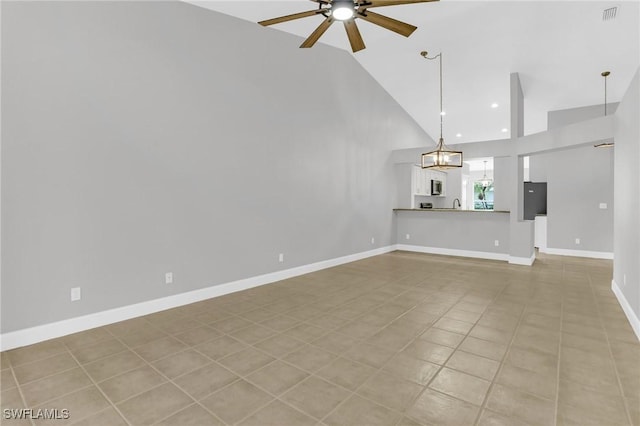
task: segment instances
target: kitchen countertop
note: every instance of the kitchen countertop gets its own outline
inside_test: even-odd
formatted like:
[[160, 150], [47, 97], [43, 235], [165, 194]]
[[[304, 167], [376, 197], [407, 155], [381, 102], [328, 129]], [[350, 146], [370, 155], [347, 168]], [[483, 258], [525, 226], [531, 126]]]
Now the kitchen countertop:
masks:
[[408, 208], [397, 208], [393, 211], [411, 211], [442, 212], [446, 212], [469, 213], [510, 213], [510, 211], [504, 210], [466, 210], [462, 209], [442, 208], [429, 208], [431, 209], [423, 208], [412, 209]]

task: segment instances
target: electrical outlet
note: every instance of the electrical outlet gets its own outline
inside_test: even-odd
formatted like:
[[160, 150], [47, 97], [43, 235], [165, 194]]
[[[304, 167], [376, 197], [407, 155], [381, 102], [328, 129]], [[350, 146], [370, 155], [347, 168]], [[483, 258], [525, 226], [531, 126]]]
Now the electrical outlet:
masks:
[[580, 238], [575, 238], [575, 244], [578, 245], [580, 244]]
[[76, 288], [71, 288], [70, 297], [72, 302], [73, 301], [79, 301], [81, 298], [81, 288], [79, 287], [74, 287]]
[[173, 282], [173, 274], [172, 272], [169, 272], [165, 273], [165, 283], [168, 284], [172, 284]]
[[599, 206], [600, 209], [607, 209], [607, 203], [600, 203]]
[[410, 234], [406, 234], [406, 239], [409, 240], [410, 238]]
[[375, 239], [373, 236], [371, 239], [371, 244], [375, 244]]
[[496, 247], [499, 246], [499, 240], [495, 240], [494, 243], [494, 244]]
[[280, 262], [284, 262], [284, 254], [282, 253], [280, 253], [278, 257], [278, 261]]

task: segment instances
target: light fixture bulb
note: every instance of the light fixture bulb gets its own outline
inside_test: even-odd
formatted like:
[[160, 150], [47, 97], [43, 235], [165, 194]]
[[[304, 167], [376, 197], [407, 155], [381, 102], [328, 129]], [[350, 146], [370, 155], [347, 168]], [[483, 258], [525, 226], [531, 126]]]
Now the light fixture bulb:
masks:
[[459, 138], [463, 136], [462, 135], [461, 133], [457, 133], [456, 136], [457, 137]]
[[491, 106], [491, 108], [497, 108], [499, 105], [496, 103], [492, 103]]
[[445, 116], [446, 114], [446, 112], [445, 111], [441, 111], [440, 114], [440, 115]]
[[331, 13], [334, 19], [342, 21], [350, 19], [354, 16], [354, 11], [352, 3], [348, 2], [349, 3], [339, 3], [333, 8]]
[[508, 132], [508, 129], [507, 128], [503, 128], [501, 131], [504, 133]]

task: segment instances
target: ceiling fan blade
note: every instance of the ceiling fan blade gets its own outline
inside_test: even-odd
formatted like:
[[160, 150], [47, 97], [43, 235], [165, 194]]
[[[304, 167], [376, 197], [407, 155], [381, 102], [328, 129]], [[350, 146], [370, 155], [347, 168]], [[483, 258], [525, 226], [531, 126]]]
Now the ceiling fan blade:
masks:
[[349, 19], [344, 21], [343, 21], [351, 46], [352, 50], [354, 53], [361, 50], [365, 49], [365, 45], [361, 35], [357, 26], [353, 19]]
[[308, 48], [312, 47], [331, 25], [334, 21], [334, 18], [328, 16], [313, 32], [302, 44], [299, 48]]
[[387, 29], [395, 32], [408, 38], [417, 28], [417, 27], [392, 18], [375, 13], [371, 11], [365, 11], [358, 14], [358, 18], [360, 18], [364, 20], [380, 26]]
[[389, 6], [400, 5], [427, 2], [438, 1], [440, 0], [370, 0], [365, 3], [360, 5], [360, 11], [367, 8]]
[[316, 15], [322, 13], [320, 9], [315, 10], [297, 13], [279, 17], [271, 19], [258, 22], [261, 26], [267, 26], [289, 21]]

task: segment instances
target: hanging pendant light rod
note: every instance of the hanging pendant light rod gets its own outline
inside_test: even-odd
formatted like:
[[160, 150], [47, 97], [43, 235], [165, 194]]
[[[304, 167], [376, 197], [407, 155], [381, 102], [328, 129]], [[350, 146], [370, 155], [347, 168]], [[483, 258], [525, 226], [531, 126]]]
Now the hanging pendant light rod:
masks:
[[[605, 71], [601, 73], [601, 76], [604, 77], [604, 115], [607, 116], [607, 77], [611, 74], [609, 71]], [[614, 146], [614, 142], [610, 140], [608, 141], [602, 142], [598, 144], [594, 145], [594, 147], [599, 148], [605, 148], [612, 147]]]
[[430, 58], [427, 51], [422, 51], [420, 54], [426, 59], [430, 60], [434, 60], [439, 58], [439, 70], [440, 88], [439, 86], [440, 92], [440, 139], [443, 139], [443, 117], [444, 113], [443, 106], [443, 83], [442, 60], [442, 52]]
[[610, 74], [609, 70], [604, 72], [603, 71], [600, 75], [604, 77], [604, 115], [607, 116], [607, 78]]
[[431, 60], [439, 59], [439, 66], [440, 112], [440, 137], [435, 151], [422, 154], [421, 160], [422, 168], [430, 168], [441, 169], [458, 168], [462, 167], [462, 151], [454, 151], [447, 148], [444, 143], [443, 130], [443, 117], [445, 114], [443, 107], [443, 79], [442, 52], [430, 58], [427, 51], [423, 51], [419, 53], [423, 58]]

